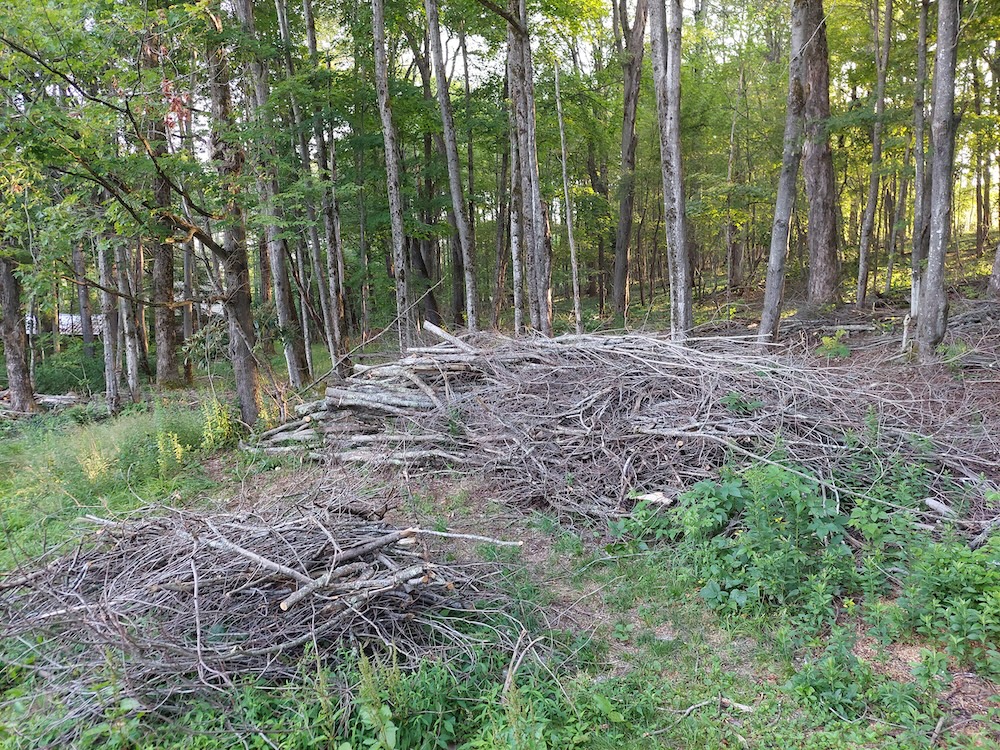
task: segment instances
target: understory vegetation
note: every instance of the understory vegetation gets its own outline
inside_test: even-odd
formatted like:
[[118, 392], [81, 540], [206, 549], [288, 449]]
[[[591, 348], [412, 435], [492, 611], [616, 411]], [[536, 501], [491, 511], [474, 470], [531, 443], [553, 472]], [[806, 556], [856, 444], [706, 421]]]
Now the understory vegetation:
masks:
[[[501, 592], [524, 631], [511, 637], [509, 618], [465, 627], [472, 646], [445, 659], [424, 659], [415, 669], [402, 654], [360, 643], [347, 645], [337, 664], [321, 663], [307, 645], [294, 681], [265, 684], [248, 675], [223, 693], [195, 696], [150, 710], [118, 683], [111, 654], [103, 689], [117, 696], [102, 721], [74, 726], [71, 712], [44, 693], [44, 667], [11, 663], [18, 644], [6, 643], [0, 653], [0, 748], [38, 747], [215, 749], [232, 747], [394, 750], [398, 748], [540, 748], [767, 747], [840, 748], [991, 747], [1000, 735], [1000, 714], [989, 681], [1000, 680], [1000, 545], [996, 536], [973, 550], [957, 525], [926, 523], [924, 499], [933, 480], [932, 467], [859, 451], [836, 477], [823, 479], [773, 453], [767, 463], [727, 463], [713, 479], [697, 483], [671, 504], [639, 499], [632, 512], [604, 527], [583, 523], [568, 525], [541, 513], [511, 519], [510, 510], [480, 498], [490, 488], [462, 486], [460, 479], [410, 491], [397, 512], [430, 528], [505, 528], [504, 536], [527, 540], [522, 550], [480, 544], [472, 556], [507, 569]], [[3, 570], [76, 533], [80, 515], [114, 516], [155, 499], [197, 505], [231, 490], [226, 481], [300, 470], [273, 458], [264, 463], [228, 452], [236, 437], [232, 414], [216, 400], [205, 404], [162, 403], [101, 422], [86, 406], [10, 425], [1, 442]], [[963, 484], [948, 480], [949, 501], [961, 508]], [[208, 458], [227, 468], [211, 479], [202, 468]], [[500, 649], [496, 635], [501, 628], [517, 645]]]

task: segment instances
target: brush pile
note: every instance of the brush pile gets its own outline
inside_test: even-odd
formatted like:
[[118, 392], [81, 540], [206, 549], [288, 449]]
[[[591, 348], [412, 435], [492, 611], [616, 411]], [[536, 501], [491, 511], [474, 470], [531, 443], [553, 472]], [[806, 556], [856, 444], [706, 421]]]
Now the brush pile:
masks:
[[239, 678], [278, 680], [294, 676], [307, 646], [318, 661], [330, 665], [350, 649], [391, 651], [401, 662], [469, 647], [470, 637], [460, 623], [484, 616], [470, 604], [488, 587], [491, 570], [451, 567], [429, 561], [419, 540], [425, 532], [417, 528], [397, 528], [336, 511], [335, 505], [313, 503], [307, 507], [281, 508], [254, 514], [207, 514], [169, 508], [148, 509], [124, 522], [87, 517], [95, 527], [73, 550], [0, 578], [0, 639], [9, 645], [4, 660], [41, 676], [47, 693], [59, 697], [76, 717], [96, 716], [125, 694], [148, 711], [169, 704], [173, 697], [186, 693], [225, 690]]
[[[995, 384], [958, 380], [944, 367], [898, 366], [886, 361], [836, 365], [812, 358], [762, 353], [749, 343], [719, 338], [690, 342], [688, 347], [650, 336], [565, 336], [553, 339], [513, 339], [482, 336], [464, 341], [445, 334], [447, 340], [436, 346], [411, 349], [399, 360], [372, 366], [356, 366], [353, 376], [326, 390], [326, 399], [299, 406], [299, 419], [263, 434], [250, 450], [276, 454], [301, 452], [331, 461], [459, 471], [491, 477], [509, 504], [550, 509], [560, 515], [605, 519], [628, 513], [638, 495], [669, 501], [696, 481], [714, 476], [723, 463], [783, 462], [815, 474], [832, 494], [864, 495], [895, 462], [917, 462], [940, 474], [941, 502], [945, 504], [948, 478], [977, 483], [981, 497], [1000, 480], [1000, 433], [983, 426], [1000, 423], [1000, 401]], [[849, 478], [852, 456], [878, 468]]]

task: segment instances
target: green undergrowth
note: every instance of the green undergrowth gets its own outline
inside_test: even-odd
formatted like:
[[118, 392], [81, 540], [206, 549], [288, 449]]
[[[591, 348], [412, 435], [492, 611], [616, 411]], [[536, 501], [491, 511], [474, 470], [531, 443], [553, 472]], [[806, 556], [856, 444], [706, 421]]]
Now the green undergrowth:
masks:
[[[1000, 681], [1000, 538], [994, 536], [976, 551], [946, 527], [935, 538], [917, 523], [916, 512], [925, 488], [911, 466], [890, 472], [865, 498], [838, 502], [802, 469], [765, 464], [738, 472], [725, 470], [720, 480], [700, 482], [681, 497], [675, 507], [663, 512], [644, 505], [618, 529], [621, 549], [641, 548], [658, 539], [673, 542], [673, 552], [682, 563], [679, 576], [697, 589], [701, 599], [721, 616], [752, 616], [784, 611], [786, 626], [798, 644], [809, 645], [847, 619], [858, 619], [883, 645], [904, 638], [923, 638], [960, 666]], [[865, 708], [860, 702], [839, 707], [852, 714]], [[885, 503], [879, 496], [892, 494], [892, 506]]]
[[81, 515], [115, 515], [149, 503], [181, 501], [207, 489], [213, 484], [200, 468], [200, 462], [210, 451], [232, 444], [237, 434], [231, 409], [212, 400], [202, 408], [175, 405], [135, 406], [109, 420], [90, 407], [76, 407], [57, 415], [43, 415], [9, 426], [0, 444], [0, 571], [8, 568], [79, 532], [72, 525]]
[[[867, 748], [998, 747], [1000, 711], [996, 703], [955, 709], [946, 697], [960, 674], [1000, 680], [1000, 539], [974, 550], [951, 528], [926, 529], [919, 514], [933, 485], [960, 508], [963, 491], [921, 465], [860, 454], [840, 469], [836, 491], [802, 466], [773, 463], [724, 468], [716, 479], [697, 483], [670, 505], [645, 502], [606, 529], [569, 529], [542, 513], [520, 521], [525, 532], [545, 540], [542, 560], [518, 548], [482, 546], [478, 554], [511, 570], [498, 584], [510, 602], [503, 615], [469, 631], [470, 649], [405, 667], [402, 656], [355, 649], [322, 666], [307, 652], [296, 679], [278, 686], [246, 680], [224, 698], [185, 698], [153, 715], [126, 697], [98, 723], [74, 729], [73, 747], [214, 750], [231, 747], [354, 750], [693, 748]], [[198, 488], [197, 459], [236, 438], [224, 407], [212, 403], [201, 411], [164, 408], [127, 414], [112, 422], [77, 425], [39, 421], [0, 444], [4, 528], [24, 548], [61, 532], [80, 513], [124, 510], [146, 500]], [[28, 703], [30, 679], [0, 668], [0, 750], [60, 745], [67, 711], [55, 701]], [[441, 530], [472, 518], [468, 489], [446, 498], [414, 492], [404, 511]], [[900, 645], [918, 657], [886, 667]]]

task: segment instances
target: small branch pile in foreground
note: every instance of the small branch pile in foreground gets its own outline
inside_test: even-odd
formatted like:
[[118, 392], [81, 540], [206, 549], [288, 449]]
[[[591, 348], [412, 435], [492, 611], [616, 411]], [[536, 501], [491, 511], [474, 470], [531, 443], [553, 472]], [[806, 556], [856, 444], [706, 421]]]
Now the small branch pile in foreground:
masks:
[[[128, 695], [151, 709], [182, 693], [229, 686], [236, 677], [286, 678], [295, 674], [303, 649], [310, 645], [324, 663], [353, 646], [390, 649], [404, 660], [469, 644], [468, 637], [454, 626], [465, 617], [482, 617], [467, 602], [484, 583], [461, 569], [430, 562], [417, 547], [419, 528], [394, 528], [316, 507], [276, 510], [254, 515], [206, 514], [167, 508], [143, 510], [142, 515], [119, 523], [90, 517], [97, 526], [72, 552], [0, 578], [0, 637], [10, 648], [5, 658], [43, 676], [45, 690], [57, 692], [78, 715], [98, 715], [115, 696]], [[448, 610], [449, 618], [435, 618], [435, 611]], [[114, 687], [101, 688], [113, 677]]]

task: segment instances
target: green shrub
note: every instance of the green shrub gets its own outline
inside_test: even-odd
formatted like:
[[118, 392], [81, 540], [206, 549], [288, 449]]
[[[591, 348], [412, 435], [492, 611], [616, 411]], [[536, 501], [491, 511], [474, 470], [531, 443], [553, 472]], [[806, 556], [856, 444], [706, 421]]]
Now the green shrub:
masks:
[[903, 625], [935, 641], [942, 642], [951, 656], [995, 679], [1000, 678], [1000, 564], [1000, 538], [995, 536], [979, 550], [971, 550], [964, 544], [956, 541], [930, 542], [912, 548], [909, 573], [905, 578], [900, 600], [900, 613], [903, 618]]
[[799, 668], [796, 674], [786, 683], [785, 688], [795, 694], [808, 705], [828, 709], [843, 719], [852, 719], [862, 714], [867, 707], [866, 692], [873, 682], [873, 672], [859, 660], [852, 650], [853, 640], [845, 631], [839, 631], [831, 635], [831, 642], [820, 657], [807, 659]]
[[36, 391], [45, 394], [63, 394], [71, 391], [86, 394], [90, 394], [103, 391], [105, 386], [102, 347], [99, 341], [95, 341], [94, 347], [95, 351], [93, 358], [84, 357], [82, 340], [75, 338], [68, 339], [61, 353], [47, 355], [44, 359], [36, 362], [34, 374]]
[[717, 482], [700, 482], [678, 502], [678, 530], [689, 545], [689, 553], [699, 576], [706, 581], [699, 594], [712, 608], [732, 612], [752, 604], [783, 605], [793, 603], [806, 604], [803, 610], [816, 627], [832, 614], [831, 603], [852, 575], [852, 556], [844, 538], [847, 519], [820, 493], [818, 484], [787, 468], [770, 464], [747, 469], [741, 478], [730, 475]]

